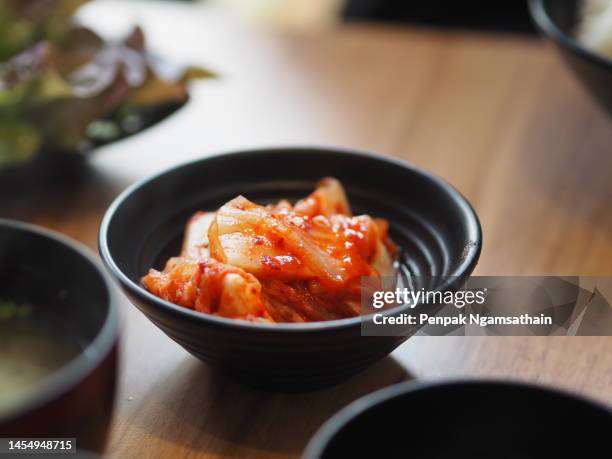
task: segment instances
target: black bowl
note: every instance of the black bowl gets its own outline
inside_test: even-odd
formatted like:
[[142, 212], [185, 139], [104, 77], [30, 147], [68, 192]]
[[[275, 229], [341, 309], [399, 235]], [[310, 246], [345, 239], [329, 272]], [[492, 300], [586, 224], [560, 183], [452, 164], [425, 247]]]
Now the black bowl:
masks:
[[573, 32], [578, 21], [579, 0], [529, 0], [529, 10], [534, 21], [540, 31], [555, 43], [565, 61], [595, 100], [607, 110], [608, 114], [612, 116], [612, 59], [589, 50], [576, 40]]
[[[118, 320], [117, 294], [99, 262], [85, 249], [78, 244], [54, 233], [21, 223], [0, 218], [0, 299], [3, 309], [0, 319], [0, 356], [7, 381], [12, 380], [11, 391], [20, 390], [20, 380], [14, 379], [17, 371], [24, 371], [26, 362], [36, 366], [36, 371], [46, 367], [45, 376], [19, 396], [19, 402], [5, 404], [0, 412], [0, 438], [19, 438], [46, 437], [76, 438], [76, 448], [102, 451], [107, 435], [115, 393]], [[5, 392], [1, 396], [11, 395], [16, 392]], [[19, 305], [11, 308], [8, 304]]]
[[273, 201], [283, 198], [293, 199], [307, 195], [322, 176], [333, 176], [344, 182], [354, 210], [390, 220], [392, 238], [410, 255], [403, 265], [413, 273], [464, 279], [476, 266], [481, 247], [481, 228], [473, 209], [457, 191], [441, 180], [406, 163], [358, 152], [305, 148], [285, 148], [272, 150], [249, 151], [210, 157], [180, 166], [133, 185], [119, 196], [106, 213], [100, 228], [100, 250], [103, 260], [137, 307], [170, 337], [194, 355], [250, 385], [287, 391], [310, 389], [330, 385], [359, 372], [385, 356], [405, 340], [407, 336], [361, 337], [361, 318], [302, 324], [259, 324], [202, 314], [161, 300], [141, 287], [140, 280], [150, 267], [162, 267], [167, 258], [178, 253], [185, 224], [190, 215], [198, 209], [212, 210], [241, 193], [255, 202]]
[[534, 385], [496, 381], [460, 381], [440, 383], [405, 383], [389, 387], [363, 397], [334, 415], [315, 435], [305, 450], [304, 459], [317, 459], [349, 457], [367, 457], [436, 459], [452, 457], [513, 459], [577, 457], [600, 457], [609, 447], [608, 435], [612, 427], [612, 411], [606, 407], [571, 394]]

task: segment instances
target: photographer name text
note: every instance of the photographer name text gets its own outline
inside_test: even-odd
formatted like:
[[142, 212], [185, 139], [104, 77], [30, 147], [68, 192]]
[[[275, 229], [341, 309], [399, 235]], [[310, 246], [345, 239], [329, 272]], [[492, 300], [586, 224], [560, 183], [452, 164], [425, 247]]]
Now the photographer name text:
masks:
[[403, 313], [399, 315], [387, 316], [381, 313], [376, 313], [372, 318], [372, 322], [376, 325], [434, 325], [447, 327], [454, 326], [476, 325], [483, 327], [501, 325], [552, 325], [552, 317], [543, 314], [537, 315], [523, 314], [516, 316], [486, 316], [479, 314], [467, 314], [461, 313], [455, 316], [432, 316], [426, 313], [414, 314]]

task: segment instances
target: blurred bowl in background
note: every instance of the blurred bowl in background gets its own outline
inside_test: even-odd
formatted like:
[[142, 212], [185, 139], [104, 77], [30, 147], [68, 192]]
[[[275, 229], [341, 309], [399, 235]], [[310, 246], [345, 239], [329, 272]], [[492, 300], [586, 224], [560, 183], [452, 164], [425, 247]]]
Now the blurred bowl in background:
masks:
[[553, 458], [566, 457], [598, 457], [609, 448], [608, 435], [612, 426], [612, 413], [608, 407], [568, 393], [535, 385], [503, 381], [479, 381], [475, 380], [437, 383], [404, 383], [389, 387], [365, 396], [337, 413], [319, 429], [305, 450], [304, 459], [319, 459], [343, 457], [369, 457], [434, 459], [452, 457], [467, 457], [475, 459]]
[[[104, 262], [134, 303], [152, 322], [193, 355], [250, 385], [270, 390], [292, 391], [309, 390], [334, 384], [358, 373], [383, 358], [409, 337], [409, 333], [401, 336], [361, 336], [361, 317], [309, 323], [257, 323], [209, 315], [178, 306], [153, 295], [142, 286], [141, 279], [152, 267], [160, 269], [168, 258], [179, 253], [186, 222], [198, 210], [213, 210], [240, 194], [258, 203], [276, 202], [281, 199], [296, 200], [310, 193], [319, 179], [329, 176], [339, 179], [345, 187], [352, 207], [357, 214], [364, 213], [389, 221], [391, 238], [408, 254], [401, 261], [402, 268], [415, 275], [436, 276], [439, 282], [434, 287], [442, 291], [449, 288], [444, 279], [463, 279], [471, 274], [479, 258], [482, 241], [481, 228], [474, 210], [460, 193], [442, 180], [407, 163], [366, 153], [336, 149], [288, 147], [238, 152], [213, 156], [175, 167], [134, 185], [122, 193], [109, 208], [100, 227], [100, 252]], [[406, 312], [409, 304], [388, 311], [391, 315]]]
[[12, 200], [35, 193], [45, 192], [48, 188], [58, 185], [63, 185], [79, 183], [86, 180], [90, 171], [87, 161], [87, 155], [95, 153], [96, 148], [118, 143], [129, 137], [143, 133], [161, 123], [183, 107], [189, 102], [189, 98], [183, 102], [147, 108], [140, 111], [142, 125], [135, 132], [126, 132], [114, 139], [105, 141], [101, 140], [93, 141], [82, 151], [59, 151], [44, 149], [30, 160], [6, 165], [0, 165], [0, 194], [4, 195], [0, 207], [0, 212], [5, 205], [10, 205]]
[[78, 244], [54, 233], [26, 224], [0, 218], [0, 438], [76, 438], [77, 449], [103, 451], [112, 412], [116, 378], [118, 325], [118, 310], [116, 292], [101, 266], [89, 252]]
[[[188, 102], [190, 81], [215, 77], [213, 73], [201, 67], [172, 62], [158, 55], [148, 47], [145, 32], [136, 25], [124, 36], [103, 36], [96, 32], [96, 24], [88, 26], [73, 17], [88, 0], [73, 1], [63, 5], [43, 0], [30, 0], [25, 8], [12, 1], [2, 7], [2, 20], [9, 25], [16, 25], [18, 33], [9, 27], [0, 28], [0, 180], [0, 184], [9, 181], [13, 188], [30, 187], [40, 178], [61, 180], [61, 167], [66, 165], [63, 156], [85, 154], [94, 148], [112, 143], [142, 131], [163, 120]], [[32, 180], [18, 180], [13, 176], [23, 176], [30, 171]], [[48, 164], [51, 173], [42, 173]]]
[[607, 110], [608, 114], [612, 116], [612, 59], [588, 49], [581, 44], [574, 36], [574, 31], [578, 22], [578, 14], [581, 0], [529, 0], [529, 9], [532, 17], [539, 30], [546, 36], [553, 41], [567, 64], [596, 101]]

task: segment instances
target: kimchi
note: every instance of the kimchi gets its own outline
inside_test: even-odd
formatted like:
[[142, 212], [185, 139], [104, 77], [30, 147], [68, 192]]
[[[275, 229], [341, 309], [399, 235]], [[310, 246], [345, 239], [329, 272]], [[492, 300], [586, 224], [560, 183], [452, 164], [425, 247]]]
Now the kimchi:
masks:
[[262, 206], [239, 195], [214, 212], [198, 212], [188, 220], [180, 256], [169, 259], [163, 271], [152, 269], [142, 280], [143, 285], [154, 295], [181, 306], [205, 313], [243, 320], [277, 322], [301, 322], [331, 320], [358, 316], [361, 310], [362, 278], [367, 277], [376, 279], [393, 275], [397, 250], [388, 233], [387, 221], [364, 215], [353, 216], [344, 189], [337, 179], [325, 178], [319, 182], [313, 194], [293, 204], [284, 200], [272, 205]]

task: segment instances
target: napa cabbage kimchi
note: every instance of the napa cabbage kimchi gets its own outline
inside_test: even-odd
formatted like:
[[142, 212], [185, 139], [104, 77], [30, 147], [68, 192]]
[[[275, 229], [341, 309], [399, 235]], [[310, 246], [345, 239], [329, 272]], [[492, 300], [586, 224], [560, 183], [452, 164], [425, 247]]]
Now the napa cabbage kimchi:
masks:
[[181, 254], [168, 260], [163, 271], [152, 269], [142, 280], [143, 285], [154, 295], [181, 306], [205, 313], [224, 317], [254, 321], [279, 322], [302, 322], [332, 320], [357, 316], [361, 313], [362, 280], [364, 276], [375, 279], [394, 275], [397, 249], [389, 237], [387, 221], [366, 215], [353, 216], [344, 189], [337, 179], [325, 178], [319, 182], [314, 192], [307, 197], [293, 204], [285, 200], [267, 206], [256, 204], [241, 196], [236, 197], [214, 212], [198, 212], [187, 222]]

